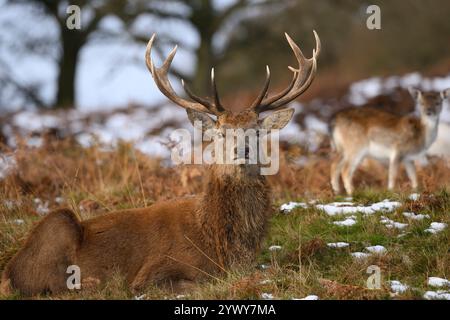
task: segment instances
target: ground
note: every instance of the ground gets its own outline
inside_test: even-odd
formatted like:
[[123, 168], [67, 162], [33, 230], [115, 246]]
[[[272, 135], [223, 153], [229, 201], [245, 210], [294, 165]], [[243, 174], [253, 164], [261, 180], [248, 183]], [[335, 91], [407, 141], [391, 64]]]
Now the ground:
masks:
[[[383, 166], [371, 163], [357, 172], [356, 183], [358, 190], [351, 199], [341, 196], [333, 196], [328, 181], [330, 160], [333, 156], [329, 150], [314, 155], [305, 155], [309, 160], [300, 164], [292, 159], [298, 158], [298, 151], [284, 150], [279, 174], [269, 178], [274, 194], [274, 215], [271, 220], [269, 232], [257, 262], [244, 270], [235, 270], [223, 277], [200, 284], [191, 291], [182, 296], [150, 287], [138, 293], [128, 290], [119, 275], [112, 275], [109, 281], [97, 289], [69, 293], [51, 297], [57, 299], [261, 299], [292, 299], [316, 296], [320, 299], [417, 299], [439, 295], [445, 297], [447, 282], [440, 288], [431, 286], [429, 277], [450, 278], [449, 232], [450, 214], [450, 169], [447, 161], [431, 157], [427, 166], [418, 170], [421, 185], [420, 196], [414, 197], [404, 173], [400, 176], [398, 189], [392, 192], [384, 191], [387, 172]], [[161, 160], [150, 158], [134, 150], [130, 145], [122, 144], [116, 149], [108, 150], [98, 147], [83, 148], [71, 139], [60, 141], [48, 138], [42, 147], [19, 146], [15, 154], [15, 168], [0, 183], [0, 273], [10, 258], [18, 249], [32, 226], [51, 210], [61, 206], [70, 207], [83, 219], [105, 214], [116, 209], [142, 207], [159, 200], [200, 192], [202, 188], [202, 168], [168, 168]], [[352, 206], [369, 206], [387, 200], [398, 203], [387, 212], [379, 208], [370, 214], [354, 213], [328, 215], [320, 205], [336, 202], [353, 202]], [[380, 267], [381, 285], [380, 289], [368, 290], [367, 283], [369, 266]], [[351, 253], [358, 252], [369, 254], [367, 247], [384, 246], [385, 252], [373, 253], [363, 258], [355, 258]], [[279, 209], [282, 205], [293, 201], [305, 203], [289, 211]], [[341, 208], [344, 204], [334, 203], [331, 210], [354, 210]], [[404, 212], [424, 215], [422, 221]], [[4, 299], [21, 299], [20, 295], [14, 294]], [[348, 226], [334, 224], [347, 219]], [[332, 244], [345, 241], [339, 249]], [[433, 226], [442, 230], [430, 231]], [[35, 298], [46, 299], [50, 297], [42, 296]]]

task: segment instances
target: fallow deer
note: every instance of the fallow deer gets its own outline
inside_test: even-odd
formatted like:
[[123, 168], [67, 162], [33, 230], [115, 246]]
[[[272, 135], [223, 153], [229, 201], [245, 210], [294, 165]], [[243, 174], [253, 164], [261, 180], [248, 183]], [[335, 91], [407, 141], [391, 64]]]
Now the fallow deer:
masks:
[[[46, 292], [57, 293], [66, 290], [66, 270], [69, 265], [78, 265], [81, 271], [81, 284], [104, 282], [114, 270], [118, 270], [133, 290], [138, 290], [151, 283], [179, 290], [238, 265], [247, 265], [253, 261], [261, 245], [271, 213], [271, 192], [264, 176], [259, 174], [260, 164], [211, 164], [208, 169], [208, 176], [203, 194], [161, 202], [146, 208], [119, 211], [81, 222], [71, 210], [65, 209], [56, 211], [43, 218], [31, 232], [23, 246], [6, 266], [2, 276], [2, 292], [17, 290], [25, 295], [34, 295]], [[320, 40], [314, 31], [316, 43], [312, 58], [307, 59], [291, 38], [286, 33], [286, 38], [296, 57], [298, 68], [288, 67], [294, 73], [290, 85], [280, 93], [271, 96], [267, 95], [270, 78], [270, 72], [268, 68], [263, 89], [249, 108], [235, 114], [223, 107], [217, 93], [213, 71], [211, 76], [213, 99], [197, 97], [185, 85], [185, 90], [191, 100], [177, 96], [168, 79], [169, 68], [176, 52], [176, 46], [170, 53], [160, 68], [155, 67], [151, 55], [155, 34], [151, 38], [146, 49], [146, 64], [159, 90], [174, 103], [186, 109], [191, 122], [198, 120], [202, 121], [204, 129], [213, 127], [217, 137], [221, 136], [227, 128], [279, 129], [284, 127], [292, 117], [293, 109], [282, 108], [306, 91], [315, 77], [320, 46]], [[263, 119], [258, 116], [265, 111], [274, 111]]]
[[335, 193], [341, 193], [340, 180], [341, 175], [346, 192], [351, 195], [354, 190], [352, 178], [357, 167], [366, 156], [381, 160], [389, 160], [388, 189], [394, 189], [399, 164], [403, 163], [413, 188], [417, 189], [418, 185], [414, 160], [422, 155], [429, 148], [436, 138], [440, 115], [443, 107], [443, 102], [450, 94], [450, 89], [439, 92], [423, 92], [411, 87], [410, 92], [415, 102], [419, 116], [413, 115], [398, 116], [375, 108], [367, 107], [345, 109], [336, 114], [331, 123], [331, 131], [332, 141], [338, 155], [331, 167], [331, 184]]

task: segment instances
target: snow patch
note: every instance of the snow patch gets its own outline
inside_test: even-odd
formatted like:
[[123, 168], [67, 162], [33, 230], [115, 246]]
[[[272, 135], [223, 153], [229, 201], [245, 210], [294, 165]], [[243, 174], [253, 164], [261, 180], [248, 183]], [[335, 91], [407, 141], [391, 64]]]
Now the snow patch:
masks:
[[414, 194], [410, 194], [408, 198], [413, 201], [417, 201], [420, 197], [420, 194], [416, 193], [412, 193]]
[[357, 259], [361, 259], [359, 260], [365, 259], [371, 256], [371, 254], [362, 252], [355, 252], [351, 253], [351, 256]]
[[382, 216], [380, 222], [386, 226], [387, 228], [391, 229], [393, 228], [401, 230], [406, 228], [409, 225], [405, 223], [396, 222], [386, 217]]
[[438, 287], [443, 287], [450, 286], [450, 281], [446, 279], [437, 277], [429, 277], [428, 280], [428, 284], [429, 286]]
[[277, 245], [273, 245], [269, 247], [269, 251], [273, 251], [272, 252], [281, 250], [282, 248], [281, 246]]
[[21, 225], [24, 224], [24, 220], [22, 219], [14, 219], [12, 222], [17, 225]]
[[409, 288], [407, 285], [403, 284], [399, 281], [395, 280], [391, 280], [393, 281], [390, 281], [390, 285], [392, 292], [399, 294], [402, 293], [406, 292]]
[[333, 248], [341, 248], [348, 247], [349, 245], [349, 243], [343, 242], [336, 242], [334, 243], [327, 243], [327, 246]]
[[428, 300], [450, 300], [450, 292], [448, 291], [439, 290], [437, 291], [427, 291], [424, 295], [423, 297]]
[[303, 298], [292, 298], [292, 300], [319, 300], [319, 297], [316, 295], [309, 295]]
[[329, 216], [350, 214], [358, 213], [362, 213], [370, 215], [378, 211], [387, 212], [392, 211], [401, 206], [401, 203], [396, 201], [391, 201], [386, 199], [381, 202], [375, 203], [371, 205], [367, 206], [353, 206], [353, 202], [336, 202], [323, 205], [320, 204], [315, 207], [326, 212]]
[[426, 218], [430, 218], [430, 216], [426, 214], [416, 214], [412, 212], [403, 212], [403, 216], [405, 216], [407, 218], [414, 220], [422, 220]]
[[347, 227], [355, 225], [357, 222], [355, 217], [349, 217], [344, 220], [340, 221], [335, 221], [332, 223], [338, 226], [347, 226]]
[[273, 294], [269, 293], [262, 293], [261, 296], [262, 299], [267, 300], [273, 300], [274, 298]]
[[309, 206], [305, 203], [301, 202], [291, 202], [283, 204], [282, 204], [280, 208], [280, 211], [284, 213], [288, 213], [294, 209], [297, 208], [306, 208]]
[[432, 222], [430, 226], [430, 228], [426, 229], [425, 232], [429, 232], [430, 233], [435, 234], [444, 230], [447, 226], [447, 224], [445, 223], [436, 222]]
[[370, 253], [377, 254], [383, 254], [387, 251], [385, 247], [380, 245], [374, 245], [376, 246], [372, 246], [366, 247], [366, 250], [370, 252]]

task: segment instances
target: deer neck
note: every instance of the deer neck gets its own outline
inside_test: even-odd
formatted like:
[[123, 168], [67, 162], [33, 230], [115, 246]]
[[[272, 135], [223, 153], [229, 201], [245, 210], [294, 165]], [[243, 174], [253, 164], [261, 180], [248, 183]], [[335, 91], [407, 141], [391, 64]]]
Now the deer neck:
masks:
[[439, 115], [431, 117], [427, 116], [423, 113], [420, 118], [422, 126], [424, 129], [424, 139], [425, 147], [429, 147], [434, 141], [436, 139], [439, 121]]
[[239, 264], [253, 260], [261, 245], [266, 229], [271, 207], [271, 195], [265, 177], [259, 174], [240, 172], [234, 174], [225, 172], [220, 166], [211, 166], [209, 173], [209, 177], [201, 204], [200, 221], [204, 239], [221, 265], [228, 266], [235, 263]]

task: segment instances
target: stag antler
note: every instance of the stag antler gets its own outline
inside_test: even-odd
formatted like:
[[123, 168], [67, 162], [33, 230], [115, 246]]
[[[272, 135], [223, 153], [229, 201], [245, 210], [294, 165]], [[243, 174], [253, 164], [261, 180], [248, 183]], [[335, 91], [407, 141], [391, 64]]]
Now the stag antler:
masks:
[[[315, 76], [317, 68], [317, 58], [321, 49], [321, 43], [317, 33], [313, 31], [316, 42], [316, 46], [313, 50], [313, 56], [309, 59], [305, 58], [300, 49], [287, 33], [284, 33], [288, 42], [293, 51], [299, 65], [297, 69], [289, 66], [288, 68], [293, 72], [293, 77], [289, 86], [281, 92], [270, 97], [267, 96], [270, 80], [270, 69], [266, 65], [266, 78], [263, 88], [260, 93], [251, 105], [250, 108], [259, 113], [280, 108], [295, 99], [308, 89], [312, 82]], [[214, 75], [214, 67], [211, 71], [211, 88], [213, 95], [213, 101], [197, 96], [189, 89], [183, 80], [181, 80], [183, 87], [188, 95], [193, 101], [186, 100], [178, 96], [173, 89], [168, 78], [168, 71], [177, 50], [177, 46], [171, 51], [161, 67], [157, 69], [154, 65], [151, 58], [151, 50], [155, 38], [155, 34], [153, 34], [147, 45], [146, 56], [146, 63], [149, 70], [152, 75], [157, 86], [162, 93], [172, 101], [183, 108], [191, 109], [216, 115], [223, 114], [225, 110], [220, 102]]]
[[178, 96], [172, 87], [168, 78], [168, 72], [177, 50], [177, 46], [174, 47], [167, 57], [160, 69], [155, 67], [151, 58], [151, 51], [156, 34], [153, 34], [148, 43], [146, 51], [146, 64], [157, 86], [162, 93], [174, 103], [186, 109], [191, 109], [216, 115], [219, 115], [225, 111], [220, 102], [214, 78], [214, 68], [211, 72], [211, 84], [214, 98], [213, 102], [195, 95], [191, 92], [182, 79], [182, 84], [186, 92], [191, 99], [195, 101], [195, 102], [184, 99]]
[[[289, 66], [288, 68], [294, 73], [293, 78], [289, 86], [281, 92], [271, 97], [267, 97], [256, 103], [258, 99], [250, 106], [258, 112], [262, 112], [277, 109], [285, 105], [295, 99], [308, 89], [312, 82], [315, 76], [317, 68], [317, 58], [321, 49], [321, 44], [320, 39], [315, 31], [313, 31], [316, 42], [316, 46], [313, 50], [313, 57], [307, 60], [300, 49], [287, 33], [285, 33], [286, 38], [295, 55], [299, 65], [297, 69]], [[267, 86], [265, 86], [260, 95], [263, 94], [263, 98], [267, 93]], [[267, 77], [266, 79], [266, 84], [268, 83]]]

